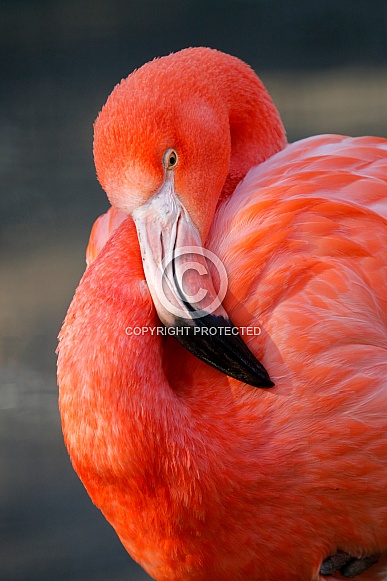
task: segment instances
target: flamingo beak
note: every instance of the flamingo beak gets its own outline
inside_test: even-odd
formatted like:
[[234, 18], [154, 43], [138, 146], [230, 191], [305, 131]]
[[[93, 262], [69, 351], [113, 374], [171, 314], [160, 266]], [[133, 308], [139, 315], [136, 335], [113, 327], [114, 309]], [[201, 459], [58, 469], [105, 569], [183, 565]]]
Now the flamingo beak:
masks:
[[[152, 298], [160, 320], [167, 328], [173, 328], [176, 339], [200, 359], [228, 375], [256, 387], [269, 387], [273, 385], [266, 370], [250, 351], [232, 323], [221, 303], [227, 290], [227, 277], [225, 269], [218, 258], [203, 248], [198, 230], [174, 190], [173, 172], [166, 172], [166, 177], [160, 191], [132, 213], [137, 230], [142, 256], [145, 275]], [[218, 292], [214, 288], [212, 277], [206, 258], [209, 255], [216, 268], [220, 284]]]

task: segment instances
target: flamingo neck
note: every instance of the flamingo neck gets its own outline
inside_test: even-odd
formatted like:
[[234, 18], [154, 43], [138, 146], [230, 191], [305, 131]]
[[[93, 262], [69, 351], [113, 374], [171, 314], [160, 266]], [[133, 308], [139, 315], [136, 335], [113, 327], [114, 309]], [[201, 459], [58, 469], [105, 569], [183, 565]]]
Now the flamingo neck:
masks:
[[220, 68], [219, 76], [217, 80], [219, 84], [219, 93], [222, 97], [227, 107], [231, 142], [230, 158], [228, 175], [223, 188], [221, 198], [229, 196], [251, 168], [261, 163], [283, 149], [287, 145], [286, 133], [279, 114], [269, 94], [261, 81], [255, 73], [247, 64], [232, 56], [220, 54], [220, 59], [225, 63]]
[[[87, 270], [78, 288], [61, 332], [58, 354], [58, 375], [60, 383], [60, 405], [64, 435], [74, 466], [90, 492], [93, 487], [97, 489], [100, 477], [105, 483], [121, 477], [138, 492], [152, 478], [161, 477], [175, 456], [185, 455], [190, 448], [189, 438], [182, 437], [181, 426], [185, 426], [187, 436], [193, 433], [188, 409], [170, 386], [163, 368], [163, 337], [152, 335], [150, 331], [160, 325], [145, 282], [134, 224], [129, 217], [120, 227], [102, 251], [98, 259]], [[153, 458], [153, 475], [144, 471], [144, 458]]]

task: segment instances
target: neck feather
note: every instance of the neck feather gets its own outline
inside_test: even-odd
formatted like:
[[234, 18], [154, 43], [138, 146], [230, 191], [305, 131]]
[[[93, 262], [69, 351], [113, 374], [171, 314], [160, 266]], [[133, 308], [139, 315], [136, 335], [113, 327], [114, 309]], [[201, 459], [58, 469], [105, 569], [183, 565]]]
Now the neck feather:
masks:
[[221, 90], [225, 96], [228, 108], [231, 142], [231, 149], [229, 173], [222, 193], [223, 197], [231, 194], [240, 180], [244, 178], [249, 169], [261, 163], [283, 149], [287, 143], [285, 130], [278, 112], [269, 94], [261, 81], [250, 67], [235, 57], [225, 55], [225, 66], [220, 77]]
[[[154, 475], [161, 472], [161, 462], [168, 463], [169, 452], [177, 457], [189, 453], [190, 445], [188, 438], [193, 432], [188, 408], [170, 386], [163, 368], [163, 338], [151, 335], [149, 330], [160, 325], [145, 282], [135, 229], [132, 219], [128, 218], [118, 229], [86, 272], [78, 288], [61, 331], [58, 352], [58, 378], [60, 389], [59, 399], [64, 435], [75, 468], [84, 481], [103, 474], [105, 482], [117, 475], [134, 482], [137, 489], [141, 487], [140, 477], [149, 478], [149, 474], [144, 474], [143, 465], [145, 456], [154, 458]], [[178, 427], [185, 426], [184, 435]], [[158, 448], [162, 446], [163, 454]]]

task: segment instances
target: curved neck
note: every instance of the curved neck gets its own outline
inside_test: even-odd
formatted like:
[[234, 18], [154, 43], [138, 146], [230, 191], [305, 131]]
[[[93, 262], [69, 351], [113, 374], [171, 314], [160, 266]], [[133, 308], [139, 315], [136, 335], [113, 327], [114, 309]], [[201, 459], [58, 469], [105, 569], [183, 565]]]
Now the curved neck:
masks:
[[283, 149], [287, 143], [285, 130], [278, 112], [269, 94], [261, 81], [250, 67], [235, 57], [228, 57], [227, 68], [223, 68], [223, 73], [220, 78], [221, 89], [226, 99], [228, 110], [231, 141], [231, 148], [229, 172], [222, 193], [222, 197], [230, 195], [234, 190], [236, 186], [251, 168], [261, 163]]
[[[130, 218], [121, 225], [83, 277], [69, 310], [61, 332], [58, 353], [58, 377], [60, 384], [60, 404], [64, 436], [76, 469], [83, 480], [93, 479], [99, 474], [105, 474], [106, 479], [115, 474], [127, 478], [135, 474], [134, 482], [139, 489], [142, 484], [141, 477], [148, 478], [150, 474], [143, 474], [142, 465], [144, 454], [154, 456], [155, 474], [161, 469], [157, 462], [170, 454], [185, 454], [188, 447], [177, 427], [185, 424], [189, 433], [190, 413], [170, 387], [163, 368], [163, 337], [151, 335], [150, 329], [160, 326], [144, 277], [134, 224]], [[163, 455], [159, 455], [157, 446], [163, 446]]]

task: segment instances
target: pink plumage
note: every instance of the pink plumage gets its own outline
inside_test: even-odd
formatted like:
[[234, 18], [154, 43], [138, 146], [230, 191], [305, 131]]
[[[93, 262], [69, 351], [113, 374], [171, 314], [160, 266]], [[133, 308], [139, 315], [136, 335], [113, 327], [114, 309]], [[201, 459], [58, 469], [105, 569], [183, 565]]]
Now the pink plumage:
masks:
[[[95, 152], [98, 174], [114, 206], [95, 223], [88, 247], [89, 266], [77, 290], [60, 335], [58, 371], [61, 414], [66, 445], [77, 473], [131, 555], [158, 581], [309, 581], [342, 579], [346, 564], [323, 575], [322, 564], [331, 556], [346, 554], [354, 561], [374, 557], [380, 561], [356, 577], [361, 581], [376, 581], [386, 569], [387, 533], [387, 315], [387, 226], [387, 140], [323, 135], [285, 146], [282, 124], [265, 90], [248, 67], [236, 59], [208, 49], [189, 49], [146, 65], [115, 89], [96, 124]], [[228, 272], [229, 286], [223, 306], [237, 328], [259, 328], [259, 336], [245, 335], [242, 339], [267, 370], [275, 386], [267, 390], [258, 389], [206, 365], [168, 336], [126, 334], [127, 327], [152, 328], [161, 324], [145, 276], [133, 215], [141, 238], [137, 208], [146, 206], [172, 179], [175, 191], [206, 247], [220, 258]], [[250, 117], [245, 111], [259, 102], [260, 116]], [[177, 153], [173, 169], [165, 160], [170, 151]], [[218, 124], [206, 132], [203, 116]], [[217, 145], [222, 134], [230, 146]]]

